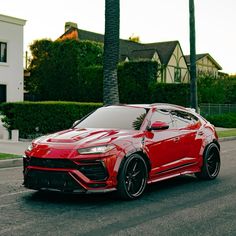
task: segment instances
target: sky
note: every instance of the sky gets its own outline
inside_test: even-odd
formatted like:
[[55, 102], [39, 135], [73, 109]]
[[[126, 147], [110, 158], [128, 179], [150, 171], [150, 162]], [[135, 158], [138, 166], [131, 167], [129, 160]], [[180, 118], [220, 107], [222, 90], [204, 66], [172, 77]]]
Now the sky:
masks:
[[[29, 50], [28, 46], [36, 39], [49, 38], [54, 40], [64, 33], [64, 23], [70, 21], [78, 24], [78, 28], [99, 33], [104, 34], [105, 16], [105, 0], [4, 0], [0, 0], [0, 14], [11, 16], [27, 20], [24, 30], [24, 51]], [[127, 39], [132, 35], [140, 36], [141, 43], [147, 43], [178, 40], [185, 55], [189, 55], [189, 15], [188, 0], [120, 0], [120, 38]], [[222, 67], [224, 72], [231, 74], [236, 74], [236, 13], [236, 0], [195, 0], [196, 47], [196, 54], [209, 53]]]

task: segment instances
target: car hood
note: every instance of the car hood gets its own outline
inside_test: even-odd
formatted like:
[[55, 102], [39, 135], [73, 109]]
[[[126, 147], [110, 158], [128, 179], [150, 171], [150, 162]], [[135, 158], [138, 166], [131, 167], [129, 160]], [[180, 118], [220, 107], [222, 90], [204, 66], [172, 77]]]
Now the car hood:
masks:
[[95, 129], [70, 129], [56, 133], [46, 136], [41, 137], [33, 141], [34, 146], [48, 147], [48, 148], [52, 147], [62, 149], [74, 149], [84, 147], [100, 145], [114, 143], [122, 139], [129, 139], [136, 136], [136, 135], [141, 132], [137, 131], [127, 130]]

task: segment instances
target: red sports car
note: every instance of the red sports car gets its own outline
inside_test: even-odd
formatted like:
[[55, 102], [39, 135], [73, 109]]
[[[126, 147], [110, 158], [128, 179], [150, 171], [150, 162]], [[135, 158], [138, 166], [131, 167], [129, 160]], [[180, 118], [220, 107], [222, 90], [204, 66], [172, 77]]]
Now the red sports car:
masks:
[[24, 185], [28, 188], [38, 190], [57, 190], [67, 192], [94, 193], [116, 191], [122, 199], [134, 199], [140, 197], [143, 193], [147, 184], [186, 174], [194, 174], [201, 179], [211, 180], [217, 177], [220, 169], [220, 147], [214, 126], [190, 109], [170, 104], [153, 104], [149, 105], [122, 105], [102, 107], [75, 123], [72, 128], [35, 139], [25, 152], [24, 161]]

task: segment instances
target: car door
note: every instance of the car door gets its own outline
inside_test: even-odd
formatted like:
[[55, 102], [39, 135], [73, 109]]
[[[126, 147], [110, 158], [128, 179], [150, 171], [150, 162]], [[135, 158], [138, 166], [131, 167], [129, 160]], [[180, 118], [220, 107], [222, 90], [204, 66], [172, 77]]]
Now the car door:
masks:
[[195, 164], [198, 160], [197, 149], [198, 151], [201, 147], [201, 139], [197, 139], [196, 137], [199, 132], [198, 131], [201, 125], [201, 124], [198, 118], [190, 113], [186, 112], [187, 111], [175, 110], [170, 111], [179, 134], [179, 146], [178, 148], [179, 156], [176, 162], [180, 166], [185, 166]]
[[160, 109], [156, 109], [153, 113], [151, 118], [150, 123], [151, 124], [158, 121], [167, 123], [169, 126], [169, 128], [164, 130], [157, 130], [147, 131], [146, 137], [144, 141], [145, 150], [150, 159], [151, 164], [151, 168], [150, 177], [170, 171], [175, 167], [175, 162], [178, 157], [178, 147], [179, 137], [178, 131], [175, 127], [172, 119], [169, 110]]

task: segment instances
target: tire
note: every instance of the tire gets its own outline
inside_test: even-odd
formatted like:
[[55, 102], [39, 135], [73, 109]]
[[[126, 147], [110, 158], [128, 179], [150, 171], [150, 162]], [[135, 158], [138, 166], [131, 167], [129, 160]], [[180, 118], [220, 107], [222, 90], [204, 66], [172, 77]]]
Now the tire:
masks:
[[126, 159], [124, 159], [124, 161], [120, 168], [119, 174], [118, 177], [118, 181], [117, 192], [120, 198], [127, 200], [136, 199], [140, 197], [144, 192], [147, 184], [148, 173], [147, 166], [145, 161], [141, 156], [137, 154], [133, 154]]
[[220, 169], [221, 162], [220, 159], [220, 152], [218, 146], [214, 143], [210, 143], [206, 148], [204, 152], [203, 159], [203, 165], [201, 169], [201, 172], [194, 174], [200, 179], [208, 180], [212, 180], [214, 179], [218, 176]]

